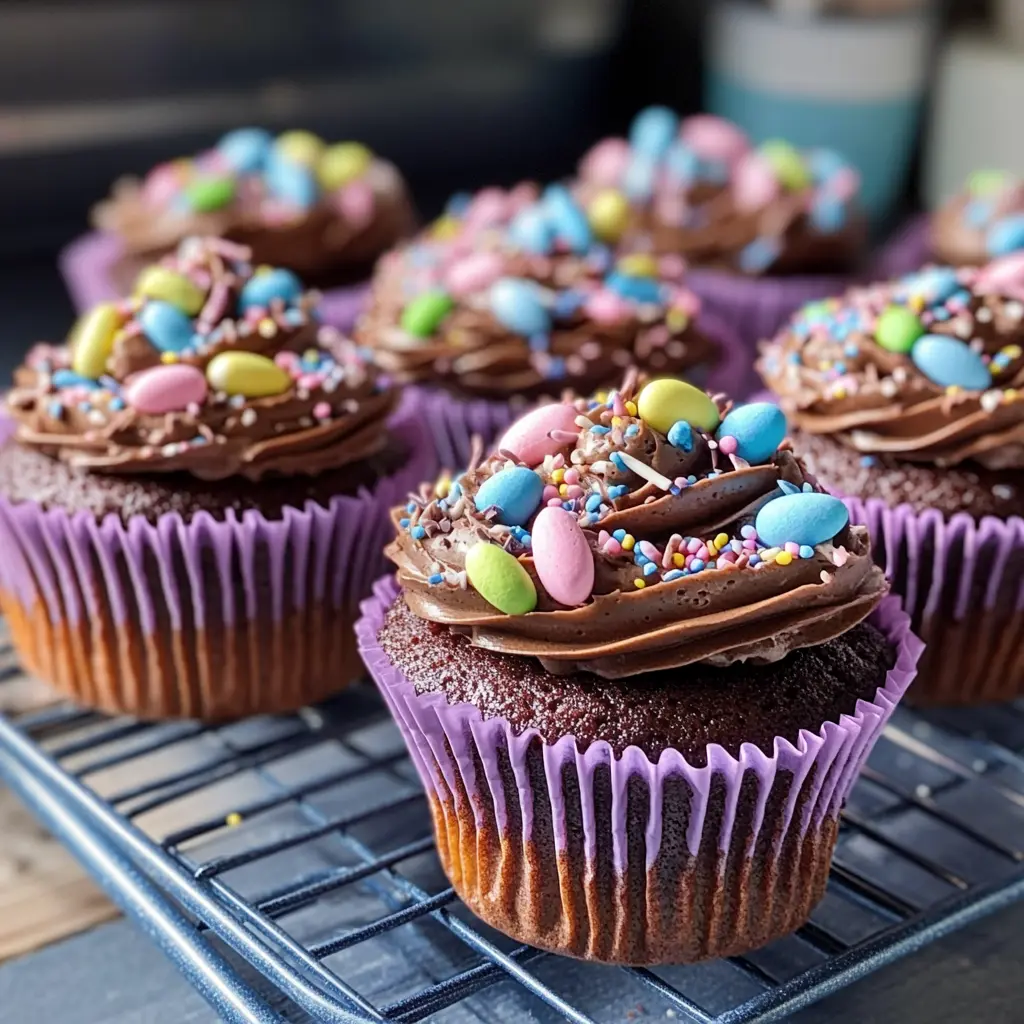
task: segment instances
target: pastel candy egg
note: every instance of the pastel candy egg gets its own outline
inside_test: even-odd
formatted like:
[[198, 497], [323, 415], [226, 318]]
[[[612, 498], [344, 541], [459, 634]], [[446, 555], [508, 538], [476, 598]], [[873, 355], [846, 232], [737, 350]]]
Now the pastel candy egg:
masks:
[[574, 607], [584, 603], [590, 596], [593, 590], [595, 575], [594, 559], [586, 537], [574, 516], [562, 508], [545, 507], [538, 514], [531, 528], [532, 550], [534, 564], [541, 582], [551, 598], [563, 605]]
[[826, 186], [831, 196], [840, 202], [849, 203], [857, 196], [861, 188], [861, 177], [858, 171], [850, 166], [845, 166], [830, 179]]
[[552, 251], [555, 238], [554, 226], [550, 222], [546, 211], [540, 205], [534, 205], [518, 212], [509, 224], [508, 232], [509, 240], [517, 247], [527, 252], [538, 254], [546, 254]]
[[200, 312], [205, 301], [205, 293], [189, 277], [158, 265], [152, 265], [144, 269], [137, 279], [134, 292], [136, 296], [152, 299], [158, 299], [173, 305], [189, 316], [194, 316]]
[[718, 439], [729, 436], [736, 440], [736, 454], [751, 464], [760, 464], [768, 461], [776, 453], [786, 434], [787, 426], [785, 415], [779, 407], [769, 402], [758, 402], [734, 407], [721, 422], [717, 432]]
[[649, 253], [638, 252], [625, 254], [616, 261], [616, 270], [628, 276], [653, 278], [659, 274], [659, 263], [656, 257]]
[[917, 313], [906, 307], [892, 304], [881, 313], [876, 324], [875, 335], [878, 344], [890, 352], [904, 354], [910, 352], [916, 341], [926, 332]]
[[1003, 170], [982, 169], [974, 171], [967, 179], [967, 190], [973, 197], [991, 197], [1006, 189], [1013, 181], [1013, 176]]
[[592, 148], [581, 163], [580, 174], [582, 178], [597, 185], [612, 187], [619, 186], [631, 158], [631, 151], [627, 141], [619, 138], [609, 138], [601, 141]]
[[451, 265], [445, 273], [445, 280], [449, 291], [456, 296], [462, 296], [488, 288], [492, 284], [502, 275], [505, 265], [501, 256], [495, 252], [481, 251], [469, 255]]
[[319, 192], [316, 179], [310, 167], [302, 163], [278, 157], [270, 160], [266, 169], [264, 179], [268, 190], [273, 197], [301, 209], [309, 209], [316, 203]]
[[438, 290], [430, 290], [416, 297], [404, 308], [401, 318], [401, 327], [408, 333], [416, 337], [426, 338], [434, 334], [441, 322], [454, 306], [453, 298], [445, 292]]
[[213, 212], [229, 205], [235, 197], [236, 191], [235, 183], [230, 177], [204, 175], [196, 178], [187, 184], [184, 191], [185, 200], [191, 209], [199, 213]]
[[550, 315], [543, 303], [540, 288], [535, 282], [526, 279], [505, 277], [498, 280], [491, 287], [489, 295], [491, 309], [497, 321], [514, 333], [528, 336], [549, 332], [551, 325]]
[[123, 396], [128, 405], [143, 413], [154, 415], [185, 410], [191, 403], [200, 404], [205, 400], [208, 390], [206, 378], [198, 368], [184, 363], [157, 366], [134, 374], [124, 387]]
[[303, 130], [292, 130], [279, 135], [274, 144], [275, 153], [283, 157], [288, 161], [311, 167], [317, 163], [324, 151], [325, 145], [324, 141], [314, 133]]
[[121, 317], [114, 304], [104, 303], [95, 306], [81, 317], [72, 330], [72, 367], [75, 373], [85, 378], [95, 379], [104, 373], [107, 360], [112, 352], [115, 338], [121, 323]]
[[980, 269], [976, 285], [976, 290], [987, 293], [1001, 293], [1018, 297], [1024, 294], [1024, 252], [1018, 252], [992, 261]]
[[559, 186], [552, 186], [545, 193], [544, 202], [551, 225], [558, 240], [569, 247], [573, 252], [582, 253], [588, 249], [594, 239], [586, 215], [567, 190]]
[[827, 193], [822, 193], [815, 196], [810, 212], [811, 223], [816, 230], [824, 234], [834, 234], [843, 229], [847, 220], [847, 212], [845, 204], [835, 197]]
[[577, 434], [579, 429], [575, 422], [577, 411], [571, 404], [560, 403], [541, 406], [526, 414], [512, 424], [498, 443], [498, 449], [510, 452], [523, 462], [533, 466], [540, 464], [547, 455], [554, 455], [568, 447], [564, 442], [554, 440], [550, 435], [554, 430]]
[[317, 164], [317, 174], [321, 184], [325, 189], [334, 190], [363, 175], [369, 167], [372, 160], [372, 153], [364, 144], [351, 141], [334, 144], [324, 150]]
[[616, 271], [607, 276], [605, 283], [606, 287], [620, 296], [638, 303], [659, 304], [662, 300], [662, 291], [660, 283], [656, 280], [646, 277], [636, 276]]
[[597, 192], [590, 201], [587, 207], [587, 218], [592, 229], [599, 238], [607, 242], [616, 242], [624, 232], [628, 224], [630, 209], [628, 199], [618, 189], [608, 188]]
[[727, 120], [713, 115], [695, 115], [684, 119], [681, 128], [681, 137], [703, 160], [733, 165], [750, 147], [749, 140], [742, 130]]
[[291, 304], [299, 298], [302, 292], [302, 283], [295, 274], [285, 268], [274, 268], [254, 274], [243, 287], [239, 299], [239, 309], [243, 312], [251, 307], [267, 308], [274, 299], [279, 299], [286, 304]]
[[358, 229], [367, 225], [372, 219], [377, 203], [377, 196], [368, 180], [356, 179], [348, 182], [335, 192], [335, 205], [350, 225]]
[[272, 360], [260, 354], [242, 351], [219, 352], [207, 365], [206, 376], [210, 386], [229, 395], [239, 395], [249, 398], [273, 396], [285, 392], [291, 387], [292, 381], [288, 373]]
[[902, 278], [900, 291], [912, 298], [917, 298], [930, 303], [938, 303], [944, 301], [961, 287], [955, 269], [948, 267], [931, 267]]
[[666, 435], [676, 422], [683, 420], [704, 431], [714, 431], [720, 420], [717, 406], [705, 392], [682, 380], [666, 378], [652, 381], [646, 385], [640, 393], [637, 404], [640, 418], [656, 430]]
[[217, 150], [227, 165], [242, 174], [250, 174], [258, 172], [264, 165], [272, 145], [272, 136], [266, 131], [259, 128], [241, 128], [230, 132], [223, 136], [217, 145]]
[[989, 229], [986, 235], [986, 250], [990, 256], [1003, 256], [1019, 250], [1024, 249], [1024, 214], [1016, 214], [996, 221]]
[[491, 507], [498, 508], [497, 522], [507, 526], [523, 526], [540, 505], [544, 484], [540, 476], [531, 469], [524, 466], [513, 466], [496, 473], [486, 480], [479, 488], [474, 499], [477, 510], [482, 512]]
[[776, 139], [765, 142], [760, 148], [761, 154], [765, 157], [782, 186], [789, 191], [795, 191], [808, 187], [812, 182], [811, 174], [803, 157], [795, 147], [783, 140]]
[[536, 589], [532, 579], [520, 562], [511, 554], [499, 546], [482, 541], [470, 548], [466, 555], [465, 566], [468, 580], [473, 587], [489, 604], [508, 615], [525, 614], [535, 609], [537, 602]]
[[833, 540], [849, 523], [849, 514], [843, 502], [837, 498], [827, 494], [800, 491], [795, 493], [788, 493], [771, 500], [760, 509], [755, 520], [755, 529], [762, 543], [775, 547], [782, 547], [788, 542], [812, 547]]
[[817, 148], [810, 151], [806, 157], [807, 165], [816, 183], [821, 184], [831, 181], [834, 177], [847, 168], [846, 162], [836, 151], [822, 148]]
[[641, 152], [637, 152], [633, 156], [623, 176], [622, 186], [625, 193], [631, 200], [645, 200], [650, 198], [654, 191], [657, 174], [657, 164], [653, 158]]
[[679, 129], [679, 118], [672, 110], [664, 106], [650, 106], [639, 112], [632, 122], [629, 133], [629, 140], [632, 147], [636, 151], [655, 158], [661, 157], [674, 140]]
[[143, 195], [146, 202], [153, 206], [164, 206], [172, 202], [179, 194], [187, 178], [187, 174], [178, 162], [168, 162], [155, 167], [147, 174], [143, 186]]
[[664, 163], [669, 175], [676, 181], [683, 184], [689, 184], [699, 179], [701, 172], [701, 159], [689, 144], [680, 139], [675, 141], [665, 154]]
[[137, 315], [138, 322], [149, 341], [161, 352], [178, 353], [189, 347], [195, 332], [192, 319], [176, 306], [162, 300], [149, 300]]
[[749, 213], [762, 209], [778, 198], [781, 191], [779, 181], [769, 160], [761, 152], [751, 152], [740, 159], [736, 166], [731, 186], [732, 199], [740, 213]]
[[927, 334], [918, 339], [911, 352], [911, 358], [919, 370], [932, 382], [944, 388], [954, 386], [969, 390], [986, 390], [992, 383], [991, 373], [979, 354], [961, 340], [943, 335]]

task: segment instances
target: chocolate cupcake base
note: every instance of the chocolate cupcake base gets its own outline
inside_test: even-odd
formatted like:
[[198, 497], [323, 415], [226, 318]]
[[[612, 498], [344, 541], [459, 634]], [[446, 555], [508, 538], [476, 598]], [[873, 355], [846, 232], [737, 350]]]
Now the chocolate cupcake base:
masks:
[[[586, 681], [572, 677], [564, 702], [532, 685], [528, 663], [511, 659], [527, 676], [511, 703], [500, 691], [508, 679], [494, 668], [504, 658], [450, 637], [466, 649], [456, 660], [424, 623], [418, 644], [388, 615], [399, 594], [394, 582], [380, 581], [356, 628], [363, 657], [397, 720], [428, 793], [441, 860], [460, 897], [485, 921], [524, 942], [582, 958], [633, 965], [691, 961], [748, 951], [800, 926], [824, 891], [842, 803], [878, 734], [911, 678], [920, 646], [894, 602], [885, 601], [873, 620], [884, 641], [869, 626], [859, 627], [854, 647], [837, 647], [839, 664], [850, 667], [849, 652], [859, 650], [862, 674], [853, 689], [836, 680], [835, 694], [846, 688], [846, 711], [806, 729], [793, 720], [766, 744], [758, 733], [757, 709], [736, 704], [724, 727], [727, 746], [678, 731], [678, 743], [652, 737], [648, 717], [627, 708], [612, 722], [601, 705], [579, 702]], [[435, 692], [424, 689], [419, 669], [432, 659], [443, 682]], [[405, 664], [418, 678], [411, 679], [393, 657], [399, 637], [408, 649], [423, 645]], [[488, 694], [523, 713], [519, 724], [497, 714]], [[679, 694], [660, 692], [654, 702], [669, 708]], [[667, 716], [660, 729], [674, 733], [683, 718]], [[574, 718], [580, 735], [554, 733]], [[772, 666], [752, 670], [770, 687]], [[759, 742], [740, 741], [745, 725]], [[624, 683], [640, 693], [644, 684], [635, 679]], [[656, 692], [666, 685], [648, 680]], [[530, 716], [542, 727], [524, 725]]]

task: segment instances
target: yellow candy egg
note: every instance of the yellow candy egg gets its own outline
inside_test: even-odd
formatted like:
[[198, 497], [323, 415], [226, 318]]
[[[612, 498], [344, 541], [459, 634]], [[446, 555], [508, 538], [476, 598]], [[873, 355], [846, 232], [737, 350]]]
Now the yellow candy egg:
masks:
[[104, 303], [94, 307], [80, 318], [73, 328], [71, 334], [73, 371], [83, 377], [95, 379], [104, 373], [107, 361], [112, 352], [116, 336], [121, 324], [121, 316], [114, 304]]
[[604, 241], [615, 242], [620, 238], [628, 225], [630, 210], [629, 203], [624, 194], [615, 189], [607, 189], [597, 192], [587, 206], [587, 218], [595, 234]]
[[179, 309], [188, 316], [194, 316], [200, 312], [205, 301], [205, 293], [190, 278], [158, 265], [151, 265], [142, 271], [137, 279], [134, 295], [141, 297], [162, 300]]
[[213, 389], [232, 395], [239, 395], [249, 398], [266, 397], [280, 394], [288, 390], [292, 383], [291, 377], [271, 359], [259, 354], [241, 351], [221, 352], [211, 360], [206, 369], [207, 380]]
[[720, 420], [717, 406], [705, 392], [682, 380], [666, 378], [652, 381], [645, 386], [639, 396], [637, 404], [639, 417], [660, 433], [667, 434], [675, 422], [686, 421], [693, 427], [708, 432], [715, 431]]
[[356, 142], [342, 142], [327, 147], [322, 154], [318, 163], [317, 174], [323, 188], [330, 190], [339, 188], [364, 174], [372, 161], [372, 152], [363, 144]]
[[301, 130], [294, 130], [280, 134], [275, 141], [275, 148], [280, 155], [293, 162], [306, 166], [315, 166], [321, 158], [325, 148], [325, 143], [321, 138], [312, 132]]
[[623, 274], [628, 276], [649, 278], [658, 276], [658, 263], [656, 257], [647, 253], [633, 253], [622, 256], [617, 262], [617, 269]]

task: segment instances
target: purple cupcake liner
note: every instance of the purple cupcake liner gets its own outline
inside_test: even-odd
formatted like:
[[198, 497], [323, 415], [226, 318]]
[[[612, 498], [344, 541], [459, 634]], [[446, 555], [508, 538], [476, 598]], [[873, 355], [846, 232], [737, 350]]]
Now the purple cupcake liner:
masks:
[[929, 242], [930, 220], [929, 215], [918, 215], [905, 223], [878, 251], [871, 263], [870, 270], [871, 280], [884, 280], [900, 277], [918, 270], [927, 263], [934, 262]]
[[[561, 859], [573, 841], [567, 824], [569, 799], [564, 788], [565, 773], [578, 780], [585, 865], [572, 865], [588, 878], [598, 876], [601, 851], [607, 856], [610, 829], [611, 861], [616, 878], [649, 876], [663, 848], [678, 847], [680, 838], [663, 820], [663, 800], [669, 800], [668, 786], [684, 782], [690, 793], [683, 843], [693, 859], [703, 850], [719, 851], [719, 865], [751, 857], [756, 846], [769, 851], [763, 878], [780, 876], [780, 848], [821, 829], [834, 837], [836, 820], [866, 757], [913, 677], [922, 646], [895, 598], [886, 598], [870, 619], [897, 649], [896, 664], [872, 700], [858, 700], [854, 712], [815, 731], [802, 730], [796, 742], [778, 736], [769, 755], [745, 742], [736, 758], [717, 744], [709, 744], [706, 766], [693, 766], [677, 751], [665, 751], [654, 763], [635, 746], [616, 756], [608, 742], [596, 741], [583, 750], [571, 734], [547, 744], [534, 728], [517, 732], [505, 718], [486, 719], [472, 704], [451, 705], [441, 693], [421, 693], [390, 661], [376, 639], [387, 611], [400, 592], [392, 578], [375, 583], [373, 596], [362, 603], [362, 616], [355, 628], [360, 651], [406, 741], [431, 803], [443, 807], [445, 822], [454, 803], [457, 819], [482, 834], [493, 821], [500, 836], [513, 829], [512, 842], [527, 841], [536, 833], [553, 840], [555, 854]], [[610, 776], [610, 817], [594, 813], [595, 780], [597, 772]], [[543, 754], [543, 792], [538, 792], [538, 773], [527, 768], [527, 753], [540, 742]], [[649, 798], [640, 820], [627, 812], [638, 781]], [[750, 828], [733, 829], [741, 803], [750, 817]], [[633, 842], [643, 828], [644, 865], [630, 862], [638, 856]], [[470, 890], [476, 872], [464, 865], [455, 872], [464, 871]], [[515, 778], [512, 786], [501, 776], [510, 769]], [[580, 955], [594, 955], [573, 946], [565, 950]], [[823, 866], [826, 871], [830, 844], [824, 852]], [[439, 845], [451, 839], [438, 835]]]
[[[439, 388], [422, 385], [409, 385], [404, 389], [402, 410], [421, 419], [428, 429], [441, 466], [452, 471], [459, 470], [467, 464], [474, 436], [480, 436], [486, 449], [514, 422], [536, 404], [520, 398], [501, 400], [459, 397]], [[733, 330], [717, 316], [701, 314], [700, 328], [720, 344], [722, 351], [718, 364], [706, 372], [705, 383], [709, 391], [726, 393], [737, 399], [745, 393], [742, 389], [750, 375], [749, 364], [751, 357]], [[699, 371], [691, 379], [701, 384]]]
[[[303, 508], [286, 508], [280, 519], [269, 520], [254, 509], [217, 519], [202, 510], [186, 521], [177, 513], [164, 513], [154, 522], [112, 514], [102, 517], [0, 498], [0, 585], [16, 642], [33, 640], [21, 653], [30, 669], [47, 662], [40, 675], [87, 702], [153, 717], [168, 714], [218, 718], [264, 710], [283, 710], [345, 684], [346, 678], [323, 679], [323, 669], [339, 663], [340, 637], [325, 639], [323, 651], [282, 651], [298, 667], [304, 662], [322, 677], [281, 687], [271, 678], [274, 668], [252, 660], [253, 692], [236, 692], [247, 682], [199, 678], [203, 658], [223, 659], [222, 646], [262, 650], [262, 645], [293, 643], [316, 629], [337, 630], [353, 621], [358, 603], [385, 566], [382, 550], [391, 532], [388, 510], [436, 470], [436, 459], [416, 421], [399, 414], [388, 424], [392, 434], [410, 453], [402, 469], [352, 496], [335, 496], [326, 508], [310, 502]], [[190, 656], [174, 664], [173, 652], [181, 646], [193, 648]], [[40, 646], [57, 644], [69, 648], [52, 655]], [[341, 652], [355, 666], [354, 650]]]
[[[123, 291], [116, 282], [114, 270], [122, 255], [121, 244], [115, 235], [99, 232], [92, 232], [77, 239], [62, 250], [59, 259], [60, 270], [76, 311], [83, 312], [98, 303], [123, 298]], [[364, 306], [369, 292], [369, 283], [363, 283], [331, 289], [324, 292], [319, 309], [323, 322], [345, 332], [350, 331]]]

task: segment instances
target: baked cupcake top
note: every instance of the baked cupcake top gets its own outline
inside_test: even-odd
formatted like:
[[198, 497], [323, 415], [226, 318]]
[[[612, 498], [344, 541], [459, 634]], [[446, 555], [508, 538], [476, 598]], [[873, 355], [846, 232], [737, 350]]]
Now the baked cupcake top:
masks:
[[569, 192], [558, 184], [541, 191], [528, 183], [511, 190], [487, 189], [472, 197], [455, 197], [446, 214], [416, 241], [384, 257], [378, 266], [369, 307], [356, 326], [356, 338], [373, 351], [378, 365], [398, 381], [438, 384], [456, 392], [491, 397], [558, 395], [564, 387], [589, 393], [633, 365], [654, 372], [674, 372], [714, 361], [718, 348], [696, 325], [701, 301], [686, 287], [681, 259], [626, 251], [616, 256], [600, 239]]
[[611, 679], [698, 662], [722, 665], [745, 660], [776, 661], [795, 648], [821, 643], [846, 631], [868, 615], [888, 589], [881, 571], [872, 564], [866, 529], [850, 525], [843, 503], [819, 491], [785, 441], [786, 421], [778, 408], [768, 403], [734, 406], [677, 379], [654, 380], [635, 396], [631, 379], [620, 390], [596, 398], [541, 406], [513, 424], [490, 457], [473, 464], [456, 479], [438, 481], [392, 513], [398, 536], [388, 549], [409, 607], [416, 615], [469, 635], [474, 644], [492, 650], [538, 658], [550, 672], [584, 670]]
[[799, 150], [783, 140], [772, 140], [755, 147], [740, 128], [716, 116], [698, 115], [681, 119], [666, 107], [648, 107], [634, 118], [627, 138], [606, 138], [593, 147], [580, 162], [576, 190], [595, 229], [606, 239], [649, 251], [680, 253], [693, 265], [723, 268], [750, 275], [844, 270], [857, 260], [865, 240], [865, 223], [859, 209], [860, 176], [839, 154], [826, 149]]
[[15, 374], [15, 386], [7, 395], [7, 408], [17, 423], [16, 440], [79, 469], [108, 474], [146, 474], [183, 471], [208, 481], [239, 475], [255, 480], [267, 474], [310, 475], [365, 458], [384, 446], [384, 422], [397, 398], [350, 342], [315, 320], [315, 294], [304, 292], [298, 278], [288, 270], [251, 266], [248, 249], [223, 240], [194, 237], [183, 242], [175, 254], [142, 271], [132, 298], [96, 306], [78, 321], [65, 345], [35, 345]]
[[130, 253], [150, 254], [166, 252], [187, 235], [221, 236], [256, 247], [256, 258], [280, 263], [303, 272], [319, 269], [342, 255], [370, 260], [409, 231], [413, 218], [404, 182], [395, 167], [358, 142], [327, 143], [309, 131], [290, 131], [274, 137], [260, 128], [244, 128], [227, 133], [211, 150], [156, 166], [140, 181], [131, 177], [116, 182], [111, 197], [94, 207], [93, 220], [97, 227], [117, 235]]
[[933, 215], [930, 226], [932, 251], [937, 260], [953, 264], [977, 264], [1024, 249], [1024, 181], [1007, 171], [976, 171], [968, 179], [963, 189], [942, 205]]
[[1024, 467], [1024, 278], [1024, 252], [975, 268], [930, 267], [892, 282], [849, 290], [843, 297], [810, 304], [800, 311], [775, 340], [764, 346], [758, 367], [768, 386], [777, 393], [791, 422], [808, 433], [832, 435], [864, 455], [892, 455], [904, 460], [951, 466], [970, 460], [992, 470]]

